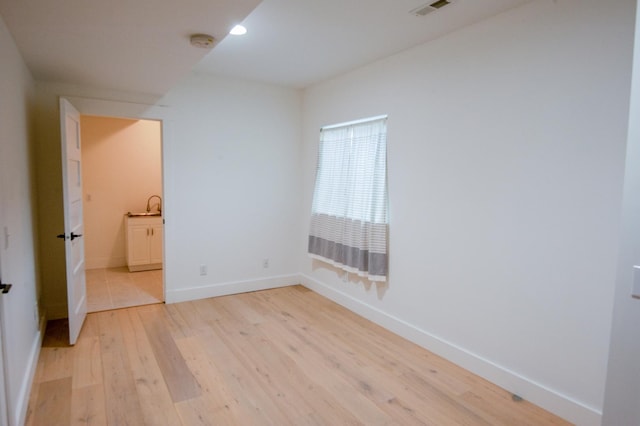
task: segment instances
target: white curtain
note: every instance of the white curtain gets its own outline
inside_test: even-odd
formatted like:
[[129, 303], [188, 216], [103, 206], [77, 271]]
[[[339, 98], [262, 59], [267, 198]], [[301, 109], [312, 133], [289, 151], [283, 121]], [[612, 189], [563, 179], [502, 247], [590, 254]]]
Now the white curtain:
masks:
[[385, 281], [387, 276], [388, 255], [387, 248], [388, 222], [387, 217], [386, 144], [386, 117], [329, 127], [321, 129], [316, 181], [313, 202], [308, 251], [311, 256], [374, 281]]

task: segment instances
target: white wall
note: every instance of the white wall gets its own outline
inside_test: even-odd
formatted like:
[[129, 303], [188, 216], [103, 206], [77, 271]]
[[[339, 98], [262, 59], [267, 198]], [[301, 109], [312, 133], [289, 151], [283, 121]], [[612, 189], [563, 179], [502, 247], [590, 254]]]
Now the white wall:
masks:
[[[597, 424], [602, 407], [613, 301], [629, 90], [634, 1], [539, 0], [307, 90], [303, 105], [298, 91], [261, 84], [194, 74], [185, 79], [159, 102], [168, 106], [168, 134], [164, 134], [165, 243], [167, 298], [169, 302], [295, 282], [301, 269], [306, 284], [525, 397], [582, 425]], [[341, 280], [336, 272], [306, 259], [304, 231], [309, 216], [319, 126], [384, 113], [389, 114], [389, 167], [391, 218], [391, 273], [389, 286], [378, 288]], [[55, 237], [62, 225], [57, 95], [70, 95], [154, 104], [152, 97], [45, 83], [39, 83], [38, 187], [44, 300], [51, 311], [66, 309], [63, 264]], [[199, 276], [200, 265], [208, 265], [208, 276]], [[265, 257], [271, 261], [268, 270], [261, 267]]]
[[603, 425], [640, 425], [640, 407], [638, 399], [640, 395], [640, 341], [638, 329], [640, 322], [640, 300], [631, 298], [631, 292], [633, 280], [633, 265], [640, 265], [640, 90], [640, 7], [636, 12], [635, 46], [627, 154], [626, 160], [625, 183], [621, 240], [616, 287], [614, 311], [603, 421]]
[[[300, 185], [299, 176], [301, 109], [301, 93], [296, 90], [226, 78], [193, 74], [175, 87], [160, 102], [169, 106], [172, 112], [171, 142], [164, 144], [165, 178], [165, 191], [171, 214], [165, 226], [167, 301], [176, 301], [297, 282], [296, 241], [299, 234]], [[208, 275], [200, 276], [200, 265], [207, 265]], [[263, 268], [263, 259], [269, 259], [269, 268]]]
[[[363, 314], [440, 353], [504, 387], [579, 424], [599, 424], [604, 391], [622, 189], [628, 109], [634, 1], [539, 0], [306, 90], [304, 100], [304, 221], [309, 221], [319, 128], [323, 125], [388, 113], [388, 165], [390, 208], [390, 275], [387, 287], [370, 287], [358, 282], [343, 283], [339, 273], [301, 255], [306, 284]], [[305, 253], [306, 237], [301, 238], [298, 253]]]
[[[14, 284], [10, 293], [0, 296], [1, 312], [5, 335], [5, 355], [9, 405], [8, 410], [10, 425], [22, 424], [26, 410], [32, 377], [39, 352], [40, 337], [37, 300], [38, 296], [36, 265], [35, 206], [33, 185], [32, 148], [33, 135], [32, 127], [34, 83], [3, 21], [0, 16], [0, 126], [0, 268], [2, 272], [2, 282]], [[5, 241], [5, 226], [10, 236]]]
[[[62, 225], [61, 182], [53, 177], [61, 175], [57, 99], [59, 95], [100, 99], [86, 104], [101, 104], [110, 116], [133, 117], [127, 110], [137, 108], [136, 103], [163, 105], [163, 175], [165, 231], [165, 272], [166, 301], [170, 302], [289, 284], [297, 283], [296, 241], [300, 231], [300, 185], [299, 172], [301, 112], [301, 93], [296, 90], [232, 79], [193, 74], [189, 76], [160, 100], [138, 94], [116, 93], [52, 83], [38, 83], [39, 129], [38, 154], [38, 179], [41, 216], [39, 223], [41, 235], [53, 235]], [[42, 260], [43, 284], [43, 300], [50, 317], [64, 317], [66, 313], [64, 259], [56, 250], [55, 239], [46, 242], [43, 237], [42, 253], [52, 253]], [[95, 110], [79, 107], [81, 114], [102, 115]], [[209, 274], [200, 276], [200, 265], [206, 265]], [[263, 268], [263, 259], [269, 259], [269, 268]]]
[[[149, 120], [134, 120], [110, 117], [82, 116], [81, 118], [81, 132], [83, 168], [85, 263], [87, 269], [125, 266], [126, 262], [124, 216], [126, 212], [145, 212], [148, 197], [162, 194], [161, 122]], [[151, 204], [155, 205], [159, 201], [155, 198]]]

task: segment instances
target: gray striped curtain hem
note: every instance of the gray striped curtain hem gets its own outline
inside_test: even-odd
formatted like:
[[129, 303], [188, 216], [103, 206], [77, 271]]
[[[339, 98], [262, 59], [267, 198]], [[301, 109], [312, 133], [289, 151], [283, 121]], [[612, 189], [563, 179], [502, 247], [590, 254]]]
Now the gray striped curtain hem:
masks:
[[347, 271], [366, 278], [372, 281], [386, 281], [387, 277], [387, 273], [388, 257], [386, 253], [377, 253], [355, 247], [351, 247], [346, 245], [311, 235], [309, 237], [308, 252], [311, 257], [331, 264]]

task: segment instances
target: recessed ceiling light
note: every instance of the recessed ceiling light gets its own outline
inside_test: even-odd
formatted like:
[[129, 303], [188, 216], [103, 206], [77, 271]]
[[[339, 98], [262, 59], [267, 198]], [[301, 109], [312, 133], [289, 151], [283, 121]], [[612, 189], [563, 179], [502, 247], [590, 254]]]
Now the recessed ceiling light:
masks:
[[241, 25], [237, 25], [233, 27], [230, 32], [231, 35], [243, 35], [247, 33], [247, 29], [243, 26]]

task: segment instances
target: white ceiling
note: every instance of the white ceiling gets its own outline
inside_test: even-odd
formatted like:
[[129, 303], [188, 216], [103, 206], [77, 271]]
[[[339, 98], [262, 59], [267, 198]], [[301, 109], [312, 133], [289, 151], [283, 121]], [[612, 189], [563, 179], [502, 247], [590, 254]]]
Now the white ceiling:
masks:
[[408, 12], [423, 5], [432, 3], [436, 0], [264, 0], [243, 22], [249, 32], [243, 37], [228, 37], [221, 43], [196, 66], [195, 70], [231, 75], [295, 87], [304, 87], [420, 44], [525, 3], [531, 0], [451, 0], [451, 4], [425, 16], [418, 17]]
[[[525, 3], [531, 0], [453, 0], [451, 4], [422, 18], [408, 12], [433, 0], [264, 0], [165, 0], [0, 0], [0, 14], [13, 35], [35, 79], [162, 95], [184, 75], [191, 70], [229, 75], [294, 87], [304, 87], [414, 46]], [[221, 41], [210, 51], [189, 46], [189, 34], [198, 32], [210, 33]], [[245, 36], [225, 36], [232, 25], [242, 21], [249, 31]]]
[[95, 87], [153, 94], [163, 94], [191, 69], [209, 50], [191, 46], [188, 39], [192, 33], [209, 33], [221, 41], [235, 24], [241, 21], [253, 10], [260, 0], [0, 0], [0, 14], [5, 22], [35, 79], [39, 80], [70, 83]]

